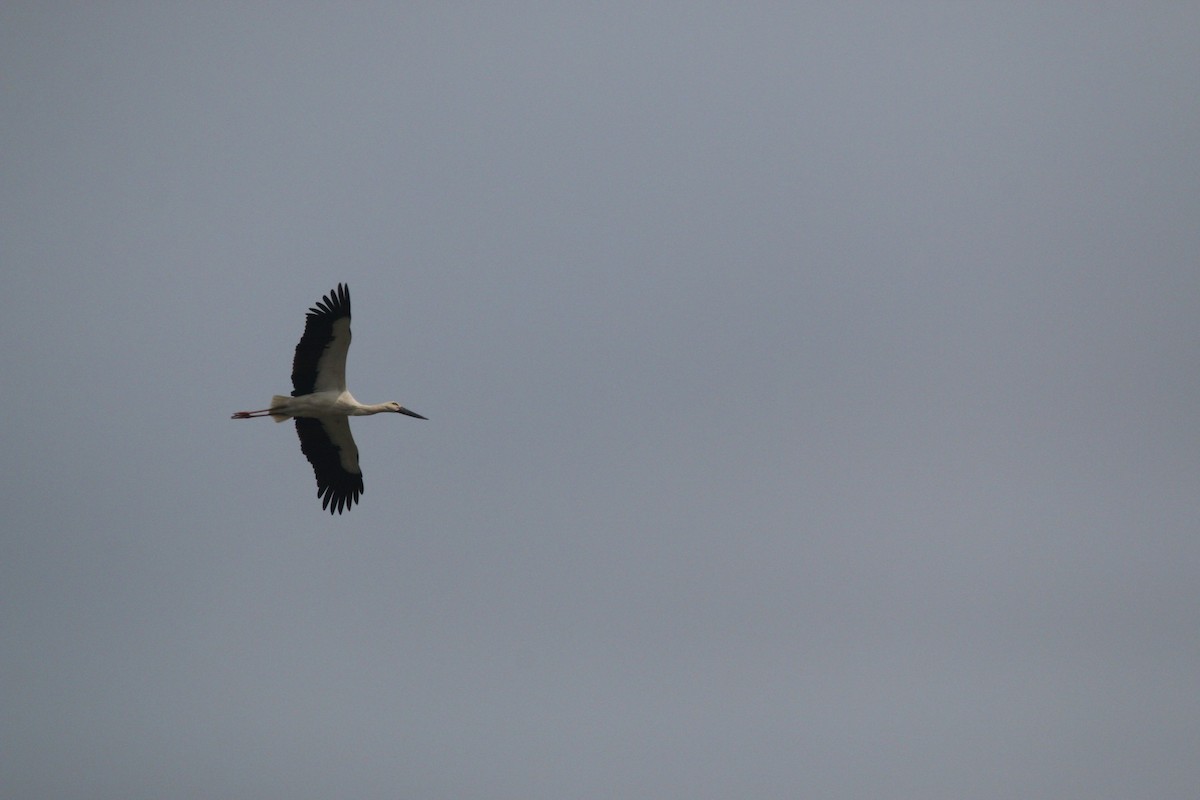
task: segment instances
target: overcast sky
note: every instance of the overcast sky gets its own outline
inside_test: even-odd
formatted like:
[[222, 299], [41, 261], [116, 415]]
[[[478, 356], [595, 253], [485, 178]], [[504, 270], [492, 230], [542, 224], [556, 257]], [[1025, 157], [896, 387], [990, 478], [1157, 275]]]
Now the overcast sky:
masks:
[[[0, 794], [7, 798], [455, 798], [559, 800], [566, 798], [1194, 799], [1200, 786], [1200, 121], [1200, 7], [1193, 3], [329, 3], [8, 3], [0, 9], [0, 203], [4, 421], [0, 429]], [[363, 402], [400, 401], [430, 421], [388, 416], [354, 420], [367, 492], [346, 516], [324, 514], [292, 426], [228, 419], [285, 392], [305, 309], [343, 280], [354, 293], [350, 387]]]

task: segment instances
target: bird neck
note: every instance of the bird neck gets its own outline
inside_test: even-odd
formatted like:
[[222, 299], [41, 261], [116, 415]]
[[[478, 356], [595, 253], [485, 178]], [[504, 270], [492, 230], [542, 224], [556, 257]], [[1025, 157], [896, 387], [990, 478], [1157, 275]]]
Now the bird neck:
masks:
[[353, 413], [358, 416], [365, 415], [372, 415], [389, 411], [388, 403], [381, 403], [377, 404], [361, 404]]

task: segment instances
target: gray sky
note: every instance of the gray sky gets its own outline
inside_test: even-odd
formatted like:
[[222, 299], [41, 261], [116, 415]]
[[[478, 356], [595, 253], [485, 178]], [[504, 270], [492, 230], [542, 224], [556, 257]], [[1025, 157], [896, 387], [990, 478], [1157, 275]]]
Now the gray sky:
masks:
[[[1194, 798], [1200, 782], [1200, 424], [1200, 108], [1197, 4], [334, 4], [8, 3], [0, 12], [4, 389], [0, 558], [0, 794], [7, 798], [865, 798]], [[339, 519], [323, 513], [292, 427], [227, 419], [285, 392], [305, 309], [341, 280], [351, 284], [356, 317], [349, 383], [361, 401], [397, 400], [429, 417], [355, 420], [367, 487], [361, 506]]]

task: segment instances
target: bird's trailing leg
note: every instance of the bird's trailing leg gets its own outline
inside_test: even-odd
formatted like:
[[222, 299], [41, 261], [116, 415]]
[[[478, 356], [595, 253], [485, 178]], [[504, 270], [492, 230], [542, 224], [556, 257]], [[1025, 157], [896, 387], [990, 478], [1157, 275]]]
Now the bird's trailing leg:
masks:
[[250, 411], [245, 411], [235, 412], [231, 417], [231, 419], [246, 419], [266, 416], [270, 413], [271, 409], [262, 409], [264, 410]]

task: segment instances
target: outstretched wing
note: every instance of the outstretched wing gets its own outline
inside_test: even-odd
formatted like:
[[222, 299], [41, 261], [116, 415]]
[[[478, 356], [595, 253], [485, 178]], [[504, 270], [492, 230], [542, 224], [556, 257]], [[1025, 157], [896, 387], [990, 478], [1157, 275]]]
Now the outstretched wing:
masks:
[[294, 418], [303, 453], [313, 467], [318, 487], [318, 496], [322, 498], [322, 507], [332, 513], [341, 513], [357, 502], [364, 491], [363, 479], [358, 462], [358, 452], [346, 417]]
[[347, 355], [351, 340], [351, 310], [348, 286], [339, 283], [337, 288], [324, 297], [307, 312], [305, 330], [296, 347], [292, 371], [293, 397], [326, 390], [345, 391], [345, 370]]

